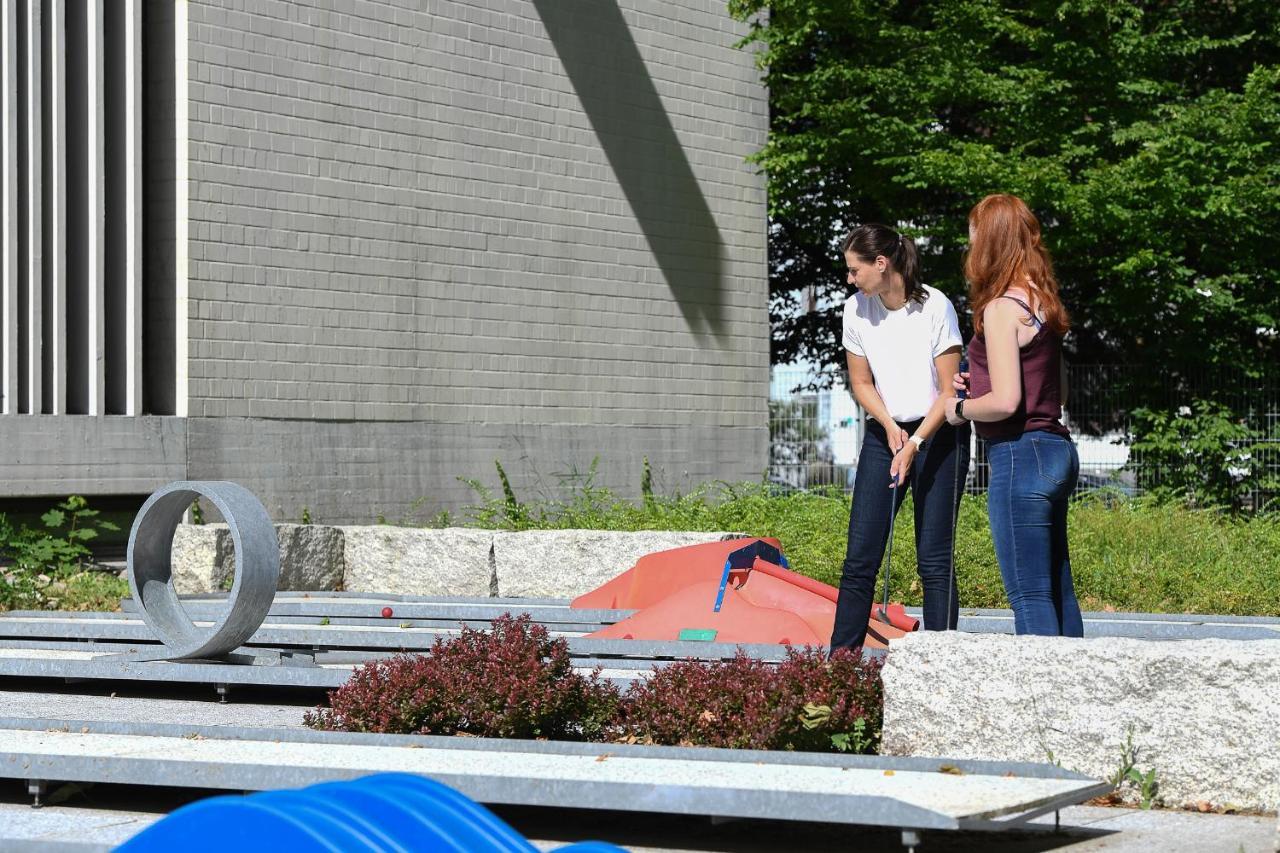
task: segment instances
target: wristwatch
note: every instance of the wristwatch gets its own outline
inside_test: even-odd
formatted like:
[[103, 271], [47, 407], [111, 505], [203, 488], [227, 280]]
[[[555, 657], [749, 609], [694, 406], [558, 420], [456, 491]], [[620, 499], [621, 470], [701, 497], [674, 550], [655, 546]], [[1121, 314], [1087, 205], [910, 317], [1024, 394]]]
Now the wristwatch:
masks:
[[964, 414], [963, 409], [965, 401], [964, 399], [959, 399], [956, 404], [955, 411], [957, 417], [968, 420]]
[[908, 440], [912, 442], [916, 445], [918, 450], [922, 448], [922, 447], [925, 442], [924, 438], [917, 434], [910, 435]]

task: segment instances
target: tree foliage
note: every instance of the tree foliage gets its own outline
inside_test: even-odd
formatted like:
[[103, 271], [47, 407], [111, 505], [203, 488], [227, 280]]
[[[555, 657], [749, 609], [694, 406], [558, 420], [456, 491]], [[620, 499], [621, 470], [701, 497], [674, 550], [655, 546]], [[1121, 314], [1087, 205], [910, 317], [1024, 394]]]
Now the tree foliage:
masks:
[[[1004, 4], [982, 0], [877, 3], [859, 0], [729, 0], [732, 15], [752, 25], [744, 46], [754, 49], [770, 90], [771, 136], [756, 158], [769, 178], [772, 352], [775, 364], [807, 358], [833, 372], [840, 369], [840, 313], [846, 293], [836, 242], [847, 226], [867, 220], [898, 224], [921, 243], [924, 277], [965, 307], [962, 267], [968, 209], [987, 192], [1010, 192], [1023, 196], [1041, 218], [1075, 326], [1066, 346], [1078, 361], [1135, 363], [1150, 368], [1146, 375], [1168, 377], [1182, 364], [1235, 364], [1257, 373], [1280, 354], [1280, 240], [1280, 158], [1280, 7], [1260, 0], [1131, 2], [1080, 0]], [[809, 287], [816, 288], [816, 311], [804, 310]]]

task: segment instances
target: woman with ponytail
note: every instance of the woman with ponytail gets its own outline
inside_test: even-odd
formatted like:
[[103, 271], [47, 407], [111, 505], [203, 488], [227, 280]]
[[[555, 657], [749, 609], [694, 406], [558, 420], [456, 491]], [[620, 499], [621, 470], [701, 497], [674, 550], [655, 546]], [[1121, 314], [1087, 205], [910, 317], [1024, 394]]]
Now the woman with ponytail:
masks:
[[971, 381], [970, 399], [947, 398], [939, 402], [951, 424], [975, 423], [978, 434], [987, 440], [990, 471], [988, 510], [998, 563], [1014, 615], [1016, 633], [1083, 637], [1082, 619], [1073, 586], [1067, 537], [1067, 506], [1079, 473], [1078, 453], [1060, 417], [1067, 390], [1060, 347], [1069, 322], [1036, 217], [1019, 197], [997, 194], [982, 199], [969, 214], [970, 246], [965, 264], [975, 329], [969, 348], [971, 375], [957, 375], [953, 381], [957, 389]]
[[885, 225], [867, 224], [855, 228], [841, 243], [850, 285], [857, 288], [844, 307], [843, 336], [853, 394], [870, 418], [858, 459], [831, 649], [862, 646], [867, 632], [877, 571], [888, 539], [891, 502], [901, 503], [908, 484], [913, 493], [918, 569], [924, 592], [924, 628], [929, 631], [956, 627], [958, 600], [952, 580], [952, 540], [958, 507], [956, 481], [968, 471], [969, 428], [948, 426], [943, 409], [933, 404], [943, 396], [943, 383], [958, 370], [961, 339], [955, 309], [944, 294], [920, 281], [918, 255], [914, 242]]

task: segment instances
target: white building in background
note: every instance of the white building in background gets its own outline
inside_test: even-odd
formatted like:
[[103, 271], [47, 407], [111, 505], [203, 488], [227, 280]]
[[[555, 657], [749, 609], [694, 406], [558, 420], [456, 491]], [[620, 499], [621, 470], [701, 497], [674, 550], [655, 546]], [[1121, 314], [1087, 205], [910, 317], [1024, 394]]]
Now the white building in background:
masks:
[[[830, 388], [816, 391], [793, 392], [794, 388], [809, 381], [813, 375], [814, 367], [806, 362], [772, 367], [770, 390], [771, 400], [789, 400], [801, 394], [815, 401], [816, 422], [813, 426], [825, 434], [834, 466], [855, 468], [866, 427], [866, 414], [839, 377]], [[1100, 485], [1113, 479], [1127, 464], [1129, 456], [1128, 438], [1119, 432], [1096, 437], [1081, 434], [1073, 429], [1073, 437], [1079, 452], [1083, 487]], [[971, 473], [979, 463], [975, 437], [971, 449]], [[1070, 426], [1070, 412], [1064, 409], [1064, 420]], [[852, 475], [846, 477], [848, 487], [852, 488]], [[792, 474], [791, 481], [798, 479]]]

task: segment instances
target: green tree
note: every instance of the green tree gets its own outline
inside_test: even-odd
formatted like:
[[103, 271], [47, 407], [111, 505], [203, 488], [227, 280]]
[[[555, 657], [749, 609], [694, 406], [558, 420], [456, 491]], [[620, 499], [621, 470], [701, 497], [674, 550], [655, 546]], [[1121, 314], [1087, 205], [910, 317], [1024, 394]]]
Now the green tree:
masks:
[[[732, 15], [752, 24], [744, 46], [755, 50], [770, 91], [771, 133], [755, 161], [767, 171], [770, 194], [770, 267], [774, 362], [808, 359], [835, 373], [841, 369], [840, 310], [846, 293], [836, 241], [848, 226], [865, 220], [898, 224], [921, 242], [924, 276], [964, 307], [961, 267], [968, 208], [987, 192], [1008, 191], [1024, 197], [1042, 219], [1075, 327], [1066, 345], [1077, 361], [1137, 363], [1152, 385], [1134, 388], [1128, 402], [1135, 405], [1200, 364], [1234, 364], [1256, 373], [1280, 356], [1280, 240], [1280, 157], [1280, 7], [1262, 0], [1137, 2], [1077, 0], [1007, 4], [978, 0], [873, 3], [862, 0], [729, 0]], [[804, 310], [809, 287], [816, 288], [816, 311]], [[1212, 398], [1213, 387], [1188, 390]]]

